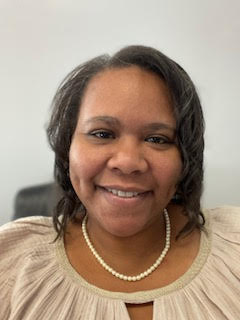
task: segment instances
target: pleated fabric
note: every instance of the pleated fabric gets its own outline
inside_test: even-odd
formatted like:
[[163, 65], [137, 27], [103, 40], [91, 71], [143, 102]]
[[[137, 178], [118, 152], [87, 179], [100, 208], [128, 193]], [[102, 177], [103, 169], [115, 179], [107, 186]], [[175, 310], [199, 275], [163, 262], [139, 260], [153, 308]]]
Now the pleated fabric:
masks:
[[56, 234], [53, 227], [51, 218], [43, 217], [30, 217], [17, 220], [0, 227], [0, 320], [43, 320], [53, 319], [64, 320], [68, 319], [75, 320], [129, 320], [128, 314], [125, 303], [145, 303], [153, 300], [153, 320], [163, 319], [186, 320], [235, 320], [240, 319], [240, 208], [232, 207], [222, 207], [204, 211], [207, 222], [206, 231], [202, 232], [199, 253], [189, 270], [176, 281], [165, 287], [146, 291], [130, 293], [107, 291], [89, 284], [72, 268], [67, 258], [64, 247], [63, 240], [54, 241]]

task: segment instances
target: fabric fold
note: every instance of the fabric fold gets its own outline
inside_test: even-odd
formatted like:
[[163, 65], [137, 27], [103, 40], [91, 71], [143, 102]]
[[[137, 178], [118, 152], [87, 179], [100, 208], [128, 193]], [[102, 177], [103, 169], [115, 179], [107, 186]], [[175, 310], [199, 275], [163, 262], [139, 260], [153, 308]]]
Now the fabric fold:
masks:
[[[130, 297], [128, 293], [114, 293], [93, 286], [87, 283], [76, 271], [72, 273], [69, 261], [63, 259], [67, 259], [62, 245], [58, 242], [54, 242], [56, 234], [54, 230], [51, 218], [41, 217], [32, 217], [17, 220], [0, 227], [0, 320], [27, 320], [54, 319], [63, 320], [67, 319], [100, 320], [125, 320], [130, 319], [125, 305]], [[235, 320], [240, 318], [240, 208], [227, 207], [204, 211], [208, 222], [206, 233], [202, 233], [200, 250], [192, 266], [184, 276], [168, 286], [153, 290], [132, 293], [131, 298], [134, 303], [142, 303], [153, 300], [153, 320], [163, 319], [226, 320]]]

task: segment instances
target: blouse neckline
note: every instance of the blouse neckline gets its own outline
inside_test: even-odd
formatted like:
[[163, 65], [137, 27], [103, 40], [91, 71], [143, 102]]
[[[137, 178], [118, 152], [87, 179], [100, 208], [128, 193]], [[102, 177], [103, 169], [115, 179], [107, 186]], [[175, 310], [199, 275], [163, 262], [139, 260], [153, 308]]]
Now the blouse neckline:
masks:
[[204, 214], [206, 222], [203, 232], [201, 230], [200, 244], [198, 253], [189, 269], [180, 277], [176, 280], [168, 285], [160, 288], [150, 290], [140, 291], [130, 293], [122, 292], [115, 292], [106, 290], [93, 285], [86, 281], [72, 266], [68, 258], [65, 250], [64, 241], [63, 237], [57, 240], [55, 244], [56, 252], [57, 259], [61, 267], [64, 271], [74, 282], [79, 284], [83, 288], [94, 294], [96, 294], [104, 298], [117, 299], [124, 301], [126, 303], [146, 303], [152, 301], [157, 298], [164, 295], [169, 294], [181, 289], [186, 286], [198, 275], [205, 264], [209, 255], [211, 248], [211, 243], [212, 237], [210, 217], [209, 218], [208, 210], [204, 210]]

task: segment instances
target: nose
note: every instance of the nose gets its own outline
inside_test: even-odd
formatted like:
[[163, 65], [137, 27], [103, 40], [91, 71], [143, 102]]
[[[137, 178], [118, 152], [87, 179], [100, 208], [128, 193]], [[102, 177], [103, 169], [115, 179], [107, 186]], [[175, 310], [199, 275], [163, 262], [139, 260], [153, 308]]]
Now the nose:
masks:
[[130, 175], [128, 174], [133, 174], [142, 173], [146, 172], [148, 168], [148, 164], [146, 159], [144, 155], [143, 148], [140, 143], [130, 138], [127, 137], [123, 139], [120, 139], [118, 143], [116, 143], [114, 149], [108, 162], [108, 167], [112, 170], [118, 171], [120, 173]]

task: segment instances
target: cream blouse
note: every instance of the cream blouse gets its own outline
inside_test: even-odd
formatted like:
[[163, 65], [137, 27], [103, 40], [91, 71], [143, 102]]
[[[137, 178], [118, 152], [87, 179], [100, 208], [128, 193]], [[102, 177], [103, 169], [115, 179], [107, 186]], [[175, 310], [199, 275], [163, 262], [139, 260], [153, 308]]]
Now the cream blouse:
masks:
[[67, 320], [104, 320], [130, 320], [125, 303], [145, 303], [153, 300], [153, 320], [163, 319], [178, 320], [236, 320], [240, 319], [240, 208], [230, 207], [223, 207], [210, 210], [204, 210], [207, 232], [202, 232], [199, 252], [190, 269], [176, 281], [164, 287], [158, 289], [132, 293], [106, 291], [88, 283], [72, 268], [67, 258], [64, 247], [63, 240], [53, 241], [56, 235], [51, 218], [43, 217], [34, 217], [24, 218], [11, 222], [0, 227], [0, 320], [6, 320]]

